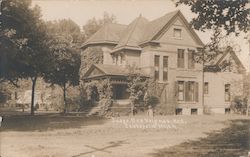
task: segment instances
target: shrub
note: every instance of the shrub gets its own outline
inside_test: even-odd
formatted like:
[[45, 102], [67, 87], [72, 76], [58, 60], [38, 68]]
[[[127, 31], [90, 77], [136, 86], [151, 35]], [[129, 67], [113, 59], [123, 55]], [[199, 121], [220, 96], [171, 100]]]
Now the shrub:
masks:
[[154, 107], [158, 104], [160, 103], [159, 98], [156, 96], [148, 96], [146, 99], [146, 106], [152, 105], [150, 106]]
[[247, 107], [247, 99], [245, 97], [241, 96], [235, 96], [232, 103], [230, 107], [235, 113], [244, 114], [246, 113]]

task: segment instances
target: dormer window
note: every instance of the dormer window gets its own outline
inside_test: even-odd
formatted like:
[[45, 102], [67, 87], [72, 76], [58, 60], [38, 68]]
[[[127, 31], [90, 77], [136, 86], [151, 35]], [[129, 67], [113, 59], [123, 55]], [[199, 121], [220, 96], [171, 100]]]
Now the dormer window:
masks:
[[181, 29], [177, 28], [174, 28], [174, 35], [173, 33], [174, 38], [179, 38], [180, 40], [181, 36]]

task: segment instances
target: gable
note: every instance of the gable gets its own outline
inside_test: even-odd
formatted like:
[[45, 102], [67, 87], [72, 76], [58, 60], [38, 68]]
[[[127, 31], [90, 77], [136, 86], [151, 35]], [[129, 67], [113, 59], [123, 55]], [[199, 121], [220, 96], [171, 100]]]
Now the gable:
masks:
[[[163, 29], [159, 35], [156, 40], [163, 43], [174, 44], [186, 46], [202, 47], [203, 43], [201, 42], [199, 38], [189, 25], [183, 19], [183, 18], [178, 15], [178, 16], [173, 19], [170, 24]], [[180, 29], [181, 31], [181, 37], [179, 38], [175, 37], [174, 34], [174, 30], [176, 29]]]
[[243, 72], [245, 69], [241, 62], [234, 52], [228, 52], [222, 56], [220, 60], [215, 64], [218, 65], [222, 71], [226, 72], [230, 72], [239, 73]]
[[105, 74], [104, 72], [99, 69], [95, 66], [94, 65], [85, 73], [84, 77], [86, 78], [91, 77], [101, 76]]

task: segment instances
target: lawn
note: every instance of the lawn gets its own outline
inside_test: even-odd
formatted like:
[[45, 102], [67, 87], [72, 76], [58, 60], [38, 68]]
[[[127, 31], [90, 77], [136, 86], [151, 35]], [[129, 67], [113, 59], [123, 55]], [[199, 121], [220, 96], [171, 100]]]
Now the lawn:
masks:
[[[188, 155], [191, 157], [199, 156], [198, 152], [203, 152], [203, 155], [209, 154], [209, 150], [218, 150], [216, 144], [232, 148], [235, 146], [226, 143], [238, 144], [237, 149], [243, 147], [245, 153], [248, 148], [249, 144], [239, 145], [242, 138], [246, 138], [246, 132], [248, 131], [245, 126], [250, 123], [248, 118], [241, 116], [226, 115], [216, 116], [163, 116], [155, 117], [154, 120], [142, 116], [128, 117], [121, 117], [113, 119], [104, 119], [95, 117], [67, 116], [63, 116], [55, 114], [50, 115], [28, 116], [15, 116], [5, 117], [3, 125], [1, 129], [0, 138], [0, 150], [2, 157], [93, 157], [124, 157], [128, 156], [135, 157], [162, 157], [169, 156], [178, 157], [186, 156], [187, 150], [194, 150], [193, 155]], [[233, 132], [240, 133], [236, 130], [245, 130], [244, 135], [240, 134], [238, 141], [234, 138], [226, 140], [225, 136], [234, 135]], [[182, 152], [184, 153], [174, 154], [177, 152]], [[231, 128], [233, 127], [233, 131], [230, 132]]]

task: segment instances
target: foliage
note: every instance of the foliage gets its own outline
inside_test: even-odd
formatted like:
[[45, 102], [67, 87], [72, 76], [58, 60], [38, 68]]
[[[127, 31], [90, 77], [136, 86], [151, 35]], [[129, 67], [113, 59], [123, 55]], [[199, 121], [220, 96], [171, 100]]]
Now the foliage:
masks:
[[70, 19], [60, 19], [62, 20], [49, 21], [46, 23], [47, 27], [47, 30], [55, 36], [61, 37], [68, 41], [69, 43], [73, 43], [75, 44], [71, 46], [80, 46], [84, 41], [84, 36], [81, 31], [79, 26], [73, 21]]
[[230, 107], [235, 113], [245, 114], [247, 109], [247, 98], [246, 98], [242, 96], [235, 96], [232, 103]]
[[250, 24], [250, 8], [247, 8], [248, 0], [204, 0], [177, 0], [176, 3], [177, 5], [182, 4], [184, 4], [191, 7], [191, 11], [197, 15], [191, 22], [191, 24], [195, 29], [204, 31], [205, 29], [209, 29], [214, 30], [212, 29], [220, 28], [224, 29], [227, 33], [228, 34], [233, 33], [238, 34], [238, 31], [242, 31], [247, 32], [248, 28]]
[[106, 12], [104, 12], [102, 19], [99, 19], [93, 18], [87, 21], [87, 22], [83, 27], [83, 32], [86, 40], [87, 39], [90, 37], [96, 32], [106, 23], [116, 23], [116, 17], [114, 15], [110, 15]]
[[79, 83], [79, 71], [81, 62], [80, 57], [80, 51], [77, 45], [81, 37], [80, 27], [71, 20], [62, 19], [64, 20], [49, 22], [45, 25], [47, 25], [47, 29], [51, 37], [50, 44], [49, 46], [51, 51], [53, 52], [53, 61], [52, 65], [53, 65], [49, 70], [49, 74], [45, 76], [45, 80], [50, 83], [59, 85], [63, 90], [64, 104], [64, 111], [67, 112], [68, 108], [67, 99], [67, 95], [66, 93], [69, 86], [77, 86]]
[[103, 115], [105, 115], [112, 105], [113, 104], [112, 95], [113, 94], [112, 90], [112, 86], [109, 79], [104, 79], [106, 80], [96, 80], [89, 82], [85, 83], [84, 86], [87, 96], [88, 100], [92, 100], [96, 99], [97, 94], [98, 95], [99, 103], [100, 104], [98, 104], [101, 109], [100, 113], [98, 114]]
[[109, 79], [107, 79], [99, 81], [99, 83], [97, 85], [98, 92], [100, 97], [100, 99], [111, 99], [113, 95], [112, 88], [112, 86]]
[[149, 95], [147, 99], [146, 103], [147, 101], [146, 105], [148, 106], [149, 105], [153, 107], [154, 107], [158, 104], [160, 103], [159, 99], [160, 98], [152, 95], [150, 97]]
[[198, 51], [197, 55], [198, 61], [206, 63], [211, 61], [217, 56], [224, 52], [219, 49], [222, 47], [234, 47], [228, 43], [223, 43], [222, 41], [227, 39], [229, 34], [238, 36], [240, 32], [245, 32], [249, 31], [250, 21], [250, 13], [249, 2], [248, 0], [189, 0], [173, 0], [176, 4], [176, 6], [183, 4], [189, 6], [192, 12], [197, 15], [192, 20], [190, 24], [192, 25], [194, 29], [204, 31], [208, 30], [212, 30], [213, 32], [211, 39], [211, 41]]
[[153, 79], [149, 79], [147, 82], [147, 93], [149, 96], [153, 96], [158, 98], [158, 100], [161, 96], [163, 90], [165, 86], [161, 84], [160, 84]]
[[[32, 83], [32, 95], [31, 110], [31, 114], [34, 114], [34, 97], [36, 81], [38, 77], [42, 77], [46, 75], [51, 66], [51, 61], [52, 57], [48, 45], [49, 37], [46, 31], [46, 27], [44, 23], [41, 18], [40, 10], [38, 6], [31, 8], [31, 0], [26, 0], [22, 1], [16, 0], [3, 0], [1, 7], [1, 13], [0, 17], [1, 21], [1, 37], [4, 32], [8, 32], [7, 34], [12, 34], [9, 36], [17, 42], [13, 42], [13, 40], [9, 40], [10, 46], [11, 48], [9, 52], [13, 55], [3, 56], [4, 57], [11, 57], [6, 59], [11, 62], [12, 66], [11, 73], [13, 72], [15, 73], [10, 75], [15, 78], [27, 78], [31, 79]], [[8, 39], [8, 35], [4, 35]]]
[[84, 83], [84, 88], [87, 96], [87, 100], [92, 100], [93, 99], [93, 95], [97, 95], [97, 90], [95, 90], [96, 88], [96, 86], [99, 82], [95, 80], [92, 81]]
[[130, 94], [129, 98], [133, 104], [134, 104], [138, 102], [143, 100], [143, 97], [147, 89], [147, 81], [139, 74], [131, 74], [128, 78], [128, 86], [127, 90]]
[[91, 65], [95, 64], [99, 64], [103, 63], [103, 52], [100, 46], [96, 47], [89, 47], [86, 49], [84, 51], [81, 55], [81, 65], [80, 70], [81, 76], [85, 76], [84, 75], [91, 66]]

